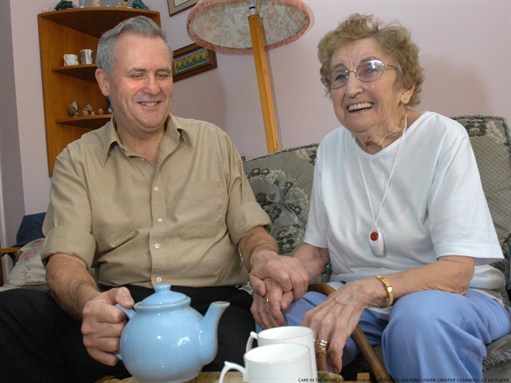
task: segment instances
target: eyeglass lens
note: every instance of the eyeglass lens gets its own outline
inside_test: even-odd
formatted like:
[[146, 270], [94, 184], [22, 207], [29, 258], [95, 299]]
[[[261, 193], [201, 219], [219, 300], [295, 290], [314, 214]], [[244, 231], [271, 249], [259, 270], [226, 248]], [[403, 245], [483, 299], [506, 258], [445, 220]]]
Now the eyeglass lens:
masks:
[[360, 64], [355, 70], [339, 69], [332, 72], [330, 79], [331, 88], [333, 89], [342, 87], [347, 83], [350, 72], [353, 72], [360, 81], [367, 82], [375, 81], [381, 77], [386, 66], [382, 61], [378, 60], [369, 60]]

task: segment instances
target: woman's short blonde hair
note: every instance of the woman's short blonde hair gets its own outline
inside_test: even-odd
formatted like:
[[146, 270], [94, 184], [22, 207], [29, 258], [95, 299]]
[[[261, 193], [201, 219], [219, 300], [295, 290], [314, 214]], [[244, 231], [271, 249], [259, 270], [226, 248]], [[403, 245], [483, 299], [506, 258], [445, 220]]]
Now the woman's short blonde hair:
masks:
[[420, 96], [424, 79], [424, 73], [419, 60], [419, 49], [411, 39], [410, 32], [404, 27], [400, 25], [385, 24], [371, 15], [362, 15], [357, 13], [350, 16], [335, 29], [327, 33], [318, 44], [318, 58], [321, 64], [320, 73], [322, 82], [325, 86], [329, 97], [331, 93], [330, 83], [331, 63], [332, 56], [338, 48], [364, 38], [372, 38], [380, 45], [383, 50], [393, 58], [398, 67], [398, 80], [405, 90], [414, 84], [415, 90], [407, 105], [412, 107], [420, 104]]

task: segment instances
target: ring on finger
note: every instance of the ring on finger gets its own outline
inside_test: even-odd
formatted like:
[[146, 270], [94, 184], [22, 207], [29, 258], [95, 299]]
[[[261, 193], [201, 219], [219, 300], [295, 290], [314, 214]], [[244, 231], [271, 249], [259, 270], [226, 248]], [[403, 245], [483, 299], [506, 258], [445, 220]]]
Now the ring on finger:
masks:
[[316, 344], [319, 350], [323, 352], [327, 351], [329, 343], [329, 341], [321, 339], [317, 340], [316, 339]]
[[270, 301], [268, 297], [268, 296], [263, 297], [265, 298], [265, 303], [269, 303]]

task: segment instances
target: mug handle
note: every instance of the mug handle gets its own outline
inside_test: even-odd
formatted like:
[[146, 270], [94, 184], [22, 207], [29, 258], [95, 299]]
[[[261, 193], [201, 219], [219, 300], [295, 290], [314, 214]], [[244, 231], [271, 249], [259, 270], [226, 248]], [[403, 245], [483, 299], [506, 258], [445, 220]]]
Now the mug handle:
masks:
[[253, 341], [258, 339], [258, 335], [256, 332], [252, 331], [251, 330], [250, 335], [247, 341], [246, 348], [246, 352], [250, 351], [253, 347]]
[[247, 379], [246, 372], [245, 368], [235, 363], [229, 362], [226, 361], [219, 378], [219, 383], [223, 383], [224, 381], [225, 376], [229, 370], [236, 370], [242, 373], [243, 382], [247, 382]]

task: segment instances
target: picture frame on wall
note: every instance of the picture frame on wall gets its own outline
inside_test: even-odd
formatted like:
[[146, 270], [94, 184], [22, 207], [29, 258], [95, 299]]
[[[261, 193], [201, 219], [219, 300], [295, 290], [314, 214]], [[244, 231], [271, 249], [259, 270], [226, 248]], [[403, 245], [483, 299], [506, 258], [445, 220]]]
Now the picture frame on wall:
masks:
[[196, 4], [199, 0], [166, 0], [168, 1], [169, 11], [169, 15], [171, 16], [191, 7]]
[[175, 82], [194, 75], [213, 69], [217, 67], [216, 53], [213, 51], [193, 43], [189, 45], [174, 51], [173, 72], [173, 78]]

